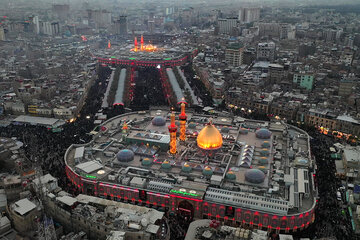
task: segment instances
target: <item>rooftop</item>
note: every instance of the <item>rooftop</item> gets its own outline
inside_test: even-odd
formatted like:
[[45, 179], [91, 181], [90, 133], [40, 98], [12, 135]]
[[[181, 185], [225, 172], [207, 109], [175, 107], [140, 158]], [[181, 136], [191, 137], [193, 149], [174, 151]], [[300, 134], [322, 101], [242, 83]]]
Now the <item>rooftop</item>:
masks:
[[[107, 186], [128, 186], [138, 189], [146, 189], [156, 192], [168, 194], [190, 195], [194, 198], [223, 203], [275, 213], [290, 214], [310, 209], [314, 203], [310, 167], [314, 164], [310, 156], [308, 135], [301, 130], [279, 122], [273, 123], [243, 119], [238, 121], [231, 117], [212, 116], [214, 126], [223, 138], [222, 147], [210, 151], [199, 148], [197, 144], [197, 136], [206, 125], [210, 116], [194, 114], [188, 111], [187, 138], [186, 142], [177, 142], [177, 155], [168, 154], [169, 144], [169, 137], [168, 126], [170, 122], [168, 111], [156, 110], [151, 110], [147, 112], [135, 112], [122, 115], [106, 121], [103, 125], [108, 129], [95, 135], [93, 141], [84, 145], [85, 149], [83, 158], [75, 160], [74, 156], [79, 145], [70, 147], [67, 151], [65, 156], [67, 165], [74, 171], [86, 179], [95, 179]], [[125, 161], [119, 161], [115, 154], [124, 149], [130, 149], [134, 154]], [[157, 126], [153, 125], [151, 120], [157, 116], [162, 116], [167, 122], [163, 125]], [[156, 140], [152, 135], [167, 136], [167, 141]], [[129, 130], [123, 131], [122, 127], [126, 121]], [[305, 193], [306, 197], [302, 198], [300, 193]], [[263, 128], [260, 132], [255, 130]]]

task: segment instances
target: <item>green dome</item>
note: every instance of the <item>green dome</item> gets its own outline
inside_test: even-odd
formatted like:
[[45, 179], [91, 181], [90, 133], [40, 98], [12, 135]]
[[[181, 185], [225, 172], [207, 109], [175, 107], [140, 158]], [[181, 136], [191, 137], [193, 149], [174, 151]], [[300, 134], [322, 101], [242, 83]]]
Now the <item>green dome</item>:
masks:
[[234, 172], [230, 170], [230, 172], [229, 170], [226, 174], [226, 178], [229, 180], [235, 180], [236, 178], [236, 176]]
[[203, 175], [207, 176], [211, 176], [213, 173], [213, 169], [212, 171], [211, 167], [208, 166], [204, 168], [203, 171]]
[[188, 163], [185, 163], [182, 167], [182, 171], [187, 173], [191, 172], [192, 168], [191, 167]]
[[191, 129], [195, 129], [196, 127], [196, 123], [192, 122], [191, 121], [188, 125], [188, 128]]
[[161, 168], [166, 169], [170, 169], [171, 167], [171, 165], [169, 161], [168, 160], [164, 160], [161, 166]]
[[148, 158], [144, 158], [142, 161], [142, 165], [145, 166], [150, 166], [152, 164], [152, 160]]

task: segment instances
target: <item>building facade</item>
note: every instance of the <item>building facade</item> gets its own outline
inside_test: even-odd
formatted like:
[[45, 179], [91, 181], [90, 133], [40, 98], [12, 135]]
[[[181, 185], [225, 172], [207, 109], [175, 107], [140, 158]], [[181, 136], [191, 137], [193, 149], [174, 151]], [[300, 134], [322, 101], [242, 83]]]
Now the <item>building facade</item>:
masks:
[[225, 61], [230, 65], [235, 66], [239, 66], [243, 64], [243, 46], [239, 44], [235, 44], [237, 45], [229, 45], [225, 51]]

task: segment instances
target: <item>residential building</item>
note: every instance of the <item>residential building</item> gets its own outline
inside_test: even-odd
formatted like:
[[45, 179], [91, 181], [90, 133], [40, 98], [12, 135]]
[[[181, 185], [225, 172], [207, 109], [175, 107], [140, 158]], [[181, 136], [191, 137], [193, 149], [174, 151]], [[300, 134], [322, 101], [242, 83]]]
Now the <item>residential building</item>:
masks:
[[225, 61], [230, 65], [235, 66], [239, 66], [243, 64], [243, 49], [244, 51], [243, 45], [239, 43], [240, 44], [235, 44], [229, 45], [225, 51]]
[[0, 41], [4, 41], [5, 39], [5, 32], [3, 27], [0, 27]]
[[227, 18], [225, 19], [218, 19], [218, 23], [219, 31], [220, 34], [231, 34], [231, 31], [232, 33], [234, 27], [238, 27], [237, 26], [238, 19], [236, 18]]
[[285, 74], [284, 70], [284, 66], [279, 64], [269, 64], [269, 68], [270, 82], [273, 83], [280, 83], [284, 78]]
[[327, 109], [323, 110], [317, 109], [312, 109], [314, 108], [310, 109], [305, 117], [305, 123], [317, 127], [323, 127], [331, 130], [336, 129], [337, 123], [336, 117], [338, 117], [333, 112]]
[[353, 94], [354, 89], [353, 89], [356, 85], [356, 79], [355, 79], [351, 77], [349, 78], [344, 78], [340, 81], [339, 85], [339, 89], [338, 94], [340, 96], [345, 96], [343, 97], [349, 96], [352, 92]]
[[314, 74], [311, 72], [301, 71], [296, 73], [295, 73], [293, 77], [293, 83], [301, 87], [301, 88], [305, 88], [305, 89], [310, 91], [314, 88], [313, 87], [315, 81], [314, 80]]
[[256, 8], [256, 7], [254, 8], [242, 8], [239, 10], [239, 14], [238, 18], [241, 23], [250, 23], [256, 21], [260, 19], [260, 8]]
[[276, 47], [274, 42], [267, 42], [263, 43], [259, 43], [257, 47], [257, 59], [260, 60], [274, 61], [275, 57], [275, 47]]

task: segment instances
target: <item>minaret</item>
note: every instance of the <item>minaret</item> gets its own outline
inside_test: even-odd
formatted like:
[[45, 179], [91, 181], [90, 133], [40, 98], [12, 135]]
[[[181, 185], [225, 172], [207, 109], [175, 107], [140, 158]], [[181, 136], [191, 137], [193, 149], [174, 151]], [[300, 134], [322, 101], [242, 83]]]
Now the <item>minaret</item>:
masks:
[[135, 47], [134, 45], [134, 51], [137, 51], [138, 50], [138, 46], [137, 37], [135, 37], [134, 42]]
[[143, 46], [144, 48], [144, 42], [143, 35], [141, 35], [141, 51], [145, 50], [144, 49]]
[[186, 139], [186, 126], [187, 116], [185, 112], [185, 106], [186, 102], [184, 101], [182, 101], [181, 104], [181, 113], [179, 114], [180, 126], [180, 135], [179, 137], [180, 141], [185, 141]]
[[111, 43], [109, 39], [108, 44], [108, 49], [112, 48], [111, 47]]
[[170, 120], [171, 118], [171, 122], [169, 126], [168, 127], [170, 134], [170, 152], [171, 154], [175, 154], [177, 150], [176, 134], [177, 130], [177, 126], [175, 124], [175, 114], [173, 113], [171, 113]]

